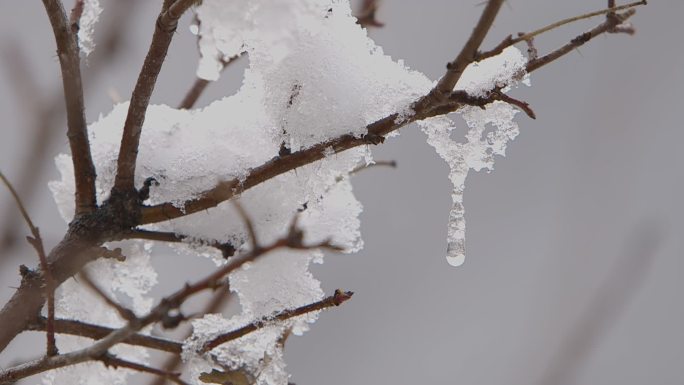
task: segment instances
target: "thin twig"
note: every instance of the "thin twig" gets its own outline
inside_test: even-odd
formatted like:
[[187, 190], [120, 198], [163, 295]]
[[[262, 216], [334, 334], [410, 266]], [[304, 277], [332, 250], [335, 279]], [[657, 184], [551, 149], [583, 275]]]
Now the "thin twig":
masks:
[[476, 56], [478, 61], [500, 54], [506, 48], [524, 41], [528, 42], [535, 37], [565, 25], [582, 20], [605, 14], [607, 15], [607, 22], [615, 27], [623, 21], [616, 17], [616, 12], [624, 10], [629, 10], [638, 6], [647, 4], [646, 0], [639, 1], [615, 7], [615, 6], [569, 18], [564, 19], [543, 27], [532, 32], [519, 34], [515, 39], [510, 35], [504, 39], [501, 43], [494, 48], [488, 51], [480, 53]]
[[[55, 333], [72, 335], [90, 338], [96, 340], [104, 338], [115, 330], [111, 328], [93, 324], [86, 323], [81, 321], [62, 319], [55, 319], [54, 324]], [[178, 355], [182, 352], [183, 343], [163, 338], [142, 334], [134, 334], [121, 342], [126, 344], [145, 347]], [[37, 331], [46, 331], [47, 319], [44, 317], [39, 317], [36, 321], [29, 324], [26, 330]]]
[[615, 13], [619, 11], [627, 10], [638, 6], [647, 4], [647, 0], [639, 1], [615, 7], [615, 6], [604, 9], [565, 19], [549, 25], [532, 32], [523, 35], [513, 40], [513, 44], [524, 41], [567, 24], [601, 15]]
[[611, 31], [616, 25], [615, 23], [621, 23], [634, 15], [636, 11], [634, 9], [630, 9], [620, 14], [616, 14], [618, 19], [609, 19], [589, 31], [579, 35], [571, 40], [570, 42], [546, 55], [528, 62], [526, 66], [526, 70], [528, 73], [536, 70], [547, 64], [548, 64], [569, 53], [601, 34]]
[[113, 346], [126, 340], [143, 328], [156, 322], [162, 321], [168, 317], [169, 312], [180, 307], [187, 299], [204, 290], [215, 289], [223, 285], [224, 278], [232, 272], [268, 253], [277, 249], [286, 248], [306, 250], [324, 248], [337, 251], [342, 250], [326, 241], [311, 245], [306, 245], [301, 243], [303, 237], [300, 229], [293, 224], [288, 233], [283, 237], [266, 246], [257, 245], [249, 252], [232, 260], [203, 279], [193, 284], [188, 284], [171, 295], [164, 298], [144, 317], [131, 319], [125, 326], [113, 331], [105, 337], [85, 348], [76, 351], [22, 364], [0, 372], [0, 384], [15, 381], [25, 377], [46, 371], [83, 362], [100, 359]]
[[[201, 314], [212, 314], [220, 312], [226, 305], [229, 299], [233, 297], [230, 288], [226, 287], [218, 290], [213, 297], [201, 312]], [[182, 362], [182, 359], [180, 355], [171, 355], [161, 366], [166, 372], [174, 372], [179, 368]], [[157, 378], [148, 385], [164, 385], [165, 379], [161, 378]], [[189, 331], [182, 340], [184, 340], [190, 337], [191, 333]]]
[[260, 246], [252, 220], [246, 212], [244, 208], [238, 201], [234, 201], [234, 206], [242, 219], [246, 228], [252, 248], [255, 249], [259, 248]]
[[[135, 229], [124, 234], [122, 238], [127, 239], [139, 239], [164, 242], [173, 243], [182, 243], [187, 242], [189, 238], [188, 236], [171, 232], [154, 231], [139, 229]], [[195, 239], [198, 243], [215, 248], [216, 249], [221, 252], [222, 256], [226, 259], [234, 255], [236, 251], [236, 247], [229, 242], [220, 242], [215, 240], [199, 239]], [[194, 237], [192, 240], [195, 241]]]
[[107, 366], [111, 366], [115, 368], [121, 367], [137, 371], [139, 372], [152, 374], [171, 381], [180, 385], [191, 385], [181, 379], [179, 373], [172, 373], [137, 363], [118, 358], [110, 354], [107, 354], [98, 359]]
[[[399, 119], [399, 114], [395, 113], [366, 126], [368, 134], [361, 138], [350, 135], [343, 135], [287, 155], [277, 157], [253, 169], [242, 180], [234, 179], [220, 182], [213, 188], [204, 192], [197, 198], [184, 202], [181, 209], [170, 203], [142, 207], [140, 224], [156, 223], [188, 215], [214, 207], [223, 202], [231, 199], [237, 195], [276, 176], [325, 158], [331, 151], [338, 153], [359, 146], [380, 143], [375, 141], [368, 141], [369, 137], [382, 137], [412, 122], [439, 115], [443, 115], [457, 110], [464, 105], [475, 105], [482, 106], [500, 98], [491, 97], [482, 99], [473, 98], [458, 92], [453, 92], [446, 102], [437, 103], [429, 95], [414, 103], [414, 115]], [[605, 22], [592, 30], [573, 39], [569, 44], [547, 55], [528, 62], [525, 70], [530, 73], [555, 60], [597, 36], [610, 30], [612, 23]], [[622, 23], [634, 14], [634, 9], [619, 14]], [[532, 110], [524, 110], [529, 115]], [[523, 108], [522, 104], [517, 106]]]
[[[195, 81], [191, 87], [188, 91], [180, 104], [179, 103], [178, 109], [189, 109], [193, 108], [200, 97], [203, 93], [206, 88], [212, 81], [197, 77]], [[240, 55], [236, 55], [226, 60], [221, 60], [221, 73], [231, 64], [241, 57]]]
[[34, 248], [38, 255], [43, 274], [45, 285], [45, 293], [47, 304], [47, 311], [48, 315], [46, 332], [47, 346], [47, 356], [53, 356], [59, 354], [56, 345], [54, 327], [55, 310], [54, 307], [54, 293], [55, 285], [53, 277], [49, 267], [42, 239], [40, 233], [39, 228], [34, 225], [21, 199], [12, 185], [2, 172], [0, 172], [0, 178], [12, 195], [24, 219], [30, 230], [32, 237], [27, 236], [27, 240]]
[[157, 20], [155, 29], [149, 49], [132, 94], [126, 119], [124, 125], [123, 132], [117, 164], [117, 171], [113, 191], [128, 194], [135, 190], [134, 181], [139, 142], [146, 111], [160, 71], [164, 62], [171, 42], [176, 30], [179, 19], [186, 10], [198, 0], [178, 0], [165, 9], [169, 2], [165, 1]]
[[67, 136], [69, 141], [74, 169], [76, 192], [75, 190], [76, 215], [93, 212], [96, 208], [95, 169], [92, 159], [85, 118], [83, 92], [80, 67], [80, 52], [78, 47], [77, 38], [70, 28], [65, 11], [62, 4], [59, 0], [43, 0], [54, 34], [57, 46], [57, 53], [61, 68], [67, 116]]
[[366, 28], [371, 27], [383, 27], [384, 23], [379, 22], [376, 18], [376, 13], [379, 7], [380, 0], [363, 0], [360, 7], [358, 11], [355, 15], [357, 19], [358, 24]]
[[349, 291], [344, 291], [337, 289], [334, 294], [320, 301], [296, 308], [281, 311], [272, 316], [266, 317], [252, 322], [240, 328], [218, 336], [214, 338], [205, 344], [199, 352], [204, 353], [222, 344], [239, 338], [267, 326], [273, 325], [274, 323], [283, 321], [309, 313], [326, 309], [332, 307], [338, 306], [350, 299], [354, 293]]
[[450, 62], [447, 66], [447, 72], [439, 81], [435, 88], [436, 91], [443, 93], [451, 92], [460, 78], [466, 67], [476, 59], [477, 53], [484, 39], [491, 27], [503, 3], [503, 0], [489, 0], [483, 11], [479, 20], [466, 43], [454, 61]]
[[134, 312], [115, 301], [96, 284], [84, 269], [80, 274], [81, 279], [85, 285], [93, 291], [106, 303], [115, 310], [117, 311], [121, 318], [128, 321], [132, 320], [136, 317]]

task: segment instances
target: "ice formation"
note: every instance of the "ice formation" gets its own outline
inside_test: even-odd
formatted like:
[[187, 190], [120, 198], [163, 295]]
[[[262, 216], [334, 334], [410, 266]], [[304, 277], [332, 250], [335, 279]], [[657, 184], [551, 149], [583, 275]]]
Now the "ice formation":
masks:
[[[295, 151], [344, 134], [363, 135], [367, 124], [398, 111], [410, 113], [409, 104], [432, 89], [433, 81], [386, 56], [356, 23], [347, 0], [205, 0], [197, 9], [201, 57], [198, 74], [210, 80], [218, 77], [221, 60], [246, 51], [250, 59], [241, 88], [236, 94], [216, 101], [201, 110], [179, 110], [163, 105], [149, 105], [143, 129], [136, 172], [136, 185], [153, 176], [160, 184], [151, 188], [149, 204], [171, 202], [178, 206], [213, 187], [218, 181], [245, 177], [251, 169], [276, 157], [283, 146]], [[300, 335], [318, 315], [310, 314], [272, 325], [200, 355], [199, 347], [212, 337], [278, 311], [308, 304], [324, 297], [318, 281], [308, 272], [309, 264], [323, 257], [318, 251], [281, 250], [267, 255], [230, 275], [231, 289], [237, 293], [243, 311], [230, 319], [215, 313], [193, 321], [193, 334], [184, 345], [184, 358], [191, 363], [192, 381], [200, 385], [199, 376], [217, 370], [239, 371], [260, 384], [286, 385], [288, 380], [279, 339], [285, 330]], [[265, 245], [283, 235], [297, 212], [308, 243], [327, 239], [353, 253], [362, 247], [358, 218], [361, 208], [345, 175], [360, 163], [372, 161], [369, 150], [362, 147], [339, 153], [274, 178], [242, 193], [239, 200], [255, 226], [259, 242]], [[448, 137], [453, 124], [448, 118], [435, 118], [423, 123], [429, 141], [452, 167], [450, 176], [455, 188], [449, 231], [449, 263], [458, 264], [462, 260], [464, 227], [462, 203], [463, 183], [469, 169], [492, 168], [492, 155], [503, 154], [506, 143], [517, 134], [511, 107], [498, 102], [485, 110], [467, 109], [462, 113], [470, 127], [466, 143], [458, 144]], [[149, 244], [126, 242], [126, 261], [101, 260], [90, 267], [99, 285], [114, 297], [130, 302], [137, 312], [144, 312], [153, 303], [146, 293], [157, 278], [149, 265]], [[230, 201], [212, 209], [147, 227], [176, 233], [198, 240], [229, 242], [247, 249], [245, 224]], [[120, 137], [129, 103], [122, 103], [88, 127], [98, 174], [98, 202], [104, 202], [113, 184]], [[520, 75], [522, 55], [512, 48], [502, 54], [467, 70], [458, 87], [474, 94]], [[59, 290], [58, 314], [114, 326], [123, 322], [94, 296], [79, 296], [82, 288], [70, 280]], [[104, 371], [95, 364], [86, 364], [77, 369], [69, 368], [44, 377], [45, 384], [62, 383], [117, 384], [125, 381], [125, 372]], [[56, 161], [63, 178], [50, 185], [63, 217], [68, 221], [73, 210], [73, 170], [68, 155], [60, 155]], [[212, 250], [192, 242], [177, 246], [178, 251], [213, 257], [217, 264], [226, 263]], [[123, 347], [115, 352], [130, 360], [144, 360], [144, 352]], [[75, 337], [63, 337], [59, 348], [84, 347], [89, 342]], [[493, 124], [498, 129], [482, 137], [486, 124]]]
[[94, 34], [94, 27], [99, 18], [100, 14], [102, 11], [99, 0], [83, 0], [83, 12], [80, 19], [78, 35], [79, 46], [83, 55], [87, 57], [94, 49], [95, 45], [93, 36]]
[[[449, 178], [453, 185], [452, 199], [453, 203], [449, 215], [447, 235], [447, 262], [453, 266], [461, 266], [465, 261], [465, 212], [463, 202], [464, 196], [465, 180], [470, 170], [493, 170], [495, 155], [504, 156], [508, 142], [514, 139], [519, 133], [518, 126], [513, 119], [517, 111], [511, 105], [501, 102], [495, 102], [482, 109], [478, 107], [468, 107], [460, 109], [459, 113], [464, 119], [468, 126], [465, 143], [451, 139], [451, 132], [455, 125], [449, 117], [437, 117], [419, 122], [428, 137], [428, 142], [448, 164], [450, 168]], [[471, 95], [486, 96], [486, 91], [498, 86], [511, 86], [521, 82], [529, 83], [524, 71], [526, 60], [517, 48], [510, 46], [499, 55], [468, 66], [456, 86], [457, 90], [465, 90]], [[487, 125], [494, 127], [493, 131], [487, 131]]]

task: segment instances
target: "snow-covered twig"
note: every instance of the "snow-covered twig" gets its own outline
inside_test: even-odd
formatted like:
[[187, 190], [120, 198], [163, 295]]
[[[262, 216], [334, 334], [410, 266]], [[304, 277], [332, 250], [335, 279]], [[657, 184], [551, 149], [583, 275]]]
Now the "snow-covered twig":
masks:
[[252, 322], [242, 327], [218, 336], [206, 343], [200, 353], [205, 353], [214, 348], [222, 344], [236, 339], [272, 324], [277, 321], [283, 321], [309, 313], [318, 311], [333, 307], [339, 306], [352, 298], [353, 292], [337, 289], [332, 295], [314, 303], [299, 307], [295, 309], [290, 309], [284, 310], [272, 316], [266, 317]]

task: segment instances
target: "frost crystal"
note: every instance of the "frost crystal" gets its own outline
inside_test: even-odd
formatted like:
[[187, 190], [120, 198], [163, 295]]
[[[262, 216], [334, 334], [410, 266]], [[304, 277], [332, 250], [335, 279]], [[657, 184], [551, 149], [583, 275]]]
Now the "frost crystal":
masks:
[[[507, 103], [495, 102], [482, 109], [478, 107], [467, 107], [459, 110], [469, 127], [464, 144], [455, 141], [449, 136], [455, 124], [448, 117], [438, 117], [419, 122], [428, 137], [428, 142], [449, 165], [450, 169], [449, 177], [454, 187], [452, 194], [453, 203], [449, 216], [447, 236], [447, 262], [454, 266], [461, 266], [465, 260], [465, 214], [463, 200], [466, 176], [471, 169], [478, 171], [485, 169], [489, 171], [493, 170], [495, 155], [505, 156], [506, 145], [520, 133], [513, 119], [517, 111]], [[486, 91], [498, 86], [515, 84], [517, 79], [522, 78], [524, 73], [525, 59], [517, 48], [509, 47], [501, 54], [468, 67], [457, 84], [456, 89], [462, 89], [472, 95], [485, 96]], [[492, 130], [487, 132], [487, 125], [493, 126]]]
[[99, 16], [102, 11], [99, 0], [83, 0], [83, 12], [80, 19], [78, 35], [79, 44], [82, 54], [87, 57], [94, 49], [95, 45], [93, 37], [95, 25], [99, 18]]

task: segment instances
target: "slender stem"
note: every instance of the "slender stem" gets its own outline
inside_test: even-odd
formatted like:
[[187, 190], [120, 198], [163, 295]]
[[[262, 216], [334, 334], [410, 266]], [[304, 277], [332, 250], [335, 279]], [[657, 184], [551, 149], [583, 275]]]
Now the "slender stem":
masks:
[[634, 15], [636, 11], [633, 8], [620, 14], [616, 14], [616, 18], [607, 18], [606, 21], [589, 31], [579, 35], [563, 46], [553, 51], [546, 55], [530, 61], [526, 64], [526, 70], [528, 73], [536, 70], [558, 59], [586, 43], [597, 36], [610, 31], [618, 24], [615, 23], [620, 23]]
[[613, 13], [624, 10], [647, 4], [647, 0], [643, 0], [619, 6], [613, 6], [608, 8], [565, 19], [549, 25], [529, 33], [527, 33], [514, 39], [513, 40], [511, 45], [524, 41], [549, 31], [567, 24], [601, 15]]
[[284, 310], [272, 316], [263, 318], [252, 322], [242, 327], [224, 334], [219, 335], [211, 340], [202, 348], [201, 353], [204, 353], [222, 344], [239, 338], [267, 326], [273, 325], [274, 322], [283, 321], [309, 313], [326, 309], [332, 307], [339, 306], [351, 298], [354, 292], [344, 291], [337, 289], [334, 294], [320, 301], [293, 309]]
[[32, 237], [27, 237], [27, 239], [37, 252], [42, 270], [44, 274], [45, 288], [45, 294], [47, 302], [47, 311], [48, 315], [46, 331], [47, 349], [47, 356], [53, 356], [59, 353], [56, 346], [54, 326], [54, 320], [55, 316], [54, 307], [54, 291], [55, 287], [54, 279], [50, 270], [48, 264], [43, 242], [38, 228], [33, 223], [24, 205], [16, 191], [12, 185], [2, 172], [0, 172], [0, 178], [10, 191], [20, 211], [32, 234]]
[[179, 308], [188, 298], [202, 291], [216, 288], [222, 285], [222, 280], [232, 272], [246, 264], [274, 250], [282, 248], [307, 249], [327, 248], [336, 250], [340, 250], [327, 242], [311, 245], [301, 245], [301, 231], [292, 225], [289, 234], [267, 246], [257, 246], [251, 251], [239, 257], [235, 257], [230, 262], [201, 280], [193, 284], [187, 284], [176, 292], [162, 299], [148, 314], [141, 318], [133, 318], [124, 326], [113, 331], [88, 347], [68, 353], [45, 358], [16, 366], [0, 372], [0, 384], [18, 380], [22, 378], [49, 370], [93, 360], [97, 360], [104, 356], [110, 347], [127, 340], [144, 327], [164, 319], [171, 310]]
[[439, 81], [434, 90], [444, 93], [451, 92], [460, 78], [466, 67], [476, 59], [477, 53], [483, 41], [491, 27], [502, 5], [504, 0], [489, 0], [483, 11], [479, 20], [466, 43], [454, 61], [450, 62], [447, 67], [447, 72]]
[[[209, 302], [202, 311], [201, 314], [211, 314], [220, 312], [226, 305], [228, 301], [232, 296], [228, 287], [222, 288], [217, 291]], [[179, 368], [182, 362], [182, 359], [180, 355], [171, 355], [161, 366], [166, 372], [174, 372]], [[152, 385], [164, 385], [166, 379], [162, 378], [158, 378], [149, 384]], [[191, 333], [187, 332], [184, 339], [190, 337]]]
[[175, 33], [180, 16], [196, 1], [180, 0], [170, 5], [166, 10], [168, 4], [166, 0], [157, 20], [153, 38], [132, 94], [127, 116], [124, 125], [123, 132], [117, 164], [117, 171], [113, 191], [128, 192], [135, 190], [134, 181], [138, 150], [140, 138], [147, 108], [159, 74], [166, 57], [171, 42]]
[[[54, 324], [55, 332], [59, 334], [66, 334], [86, 337], [97, 340], [105, 337], [115, 330], [111, 328], [87, 323], [75, 320], [55, 319]], [[161, 351], [178, 354], [182, 353], [182, 343], [158, 337], [141, 334], [134, 334], [121, 342], [126, 344], [145, 347]], [[45, 331], [47, 326], [47, 318], [41, 317], [34, 322], [28, 325], [27, 330], [38, 331]]]
[[[182, 109], [189, 109], [193, 108], [200, 97], [203, 93], [206, 88], [211, 82], [211, 81], [197, 77], [195, 81], [192, 86], [188, 91], [182, 101], [177, 108]], [[222, 60], [221, 63], [222, 64], [221, 71], [224, 71], [227, 67], [238, 59], [241, 55], [236, 55], [226, 60]]]
[[67, 136], [69, 140], [74, 170], [76, 190], [75, 195], [76, 215], [91, 212], [96, 208], [95, 169], [92, 159], [84, 111], [84, 104], [80, 65], [80, 53], [76, 37], [68, 24], [68, 20], [62, 4], [59, 0], [42, 0], [51, 23], [57, 46], [57, 53], [61, 68], [67, 116]]
[[[148, 230], [136, 229], [123, 235], [125, 239], [140, 239], [163, 242], [176, 243], [184, 243], [188, 238], [188, 236], [171, 232], [152, 231]], [[214, 240], [201, 239], [197, 241], [203, 244], [215, 248], [221, 252], [223, 257], [226, 258], [233, 256], [236, 251], [236, 247], [228, 241], [224, 243]]]
[[[251, 170], [243, 180], [234, 179], [220, 182], [213, 188], [204, 192], [197, 198], [184, 202], [181, 209], [170, 203], [142, 207], [140, 224], [156, 223], [185, 216], [214, 207], [253, 187], [284, 173], [325, 158], [331, 149], [335, 154], [362, 145], [376, 144], [365, 139], [372, 136], [382, 137], [412, 122], [430, 117], [455, 111], [463, 105], [483, 105], [502, 98], [493, 97], [486, 100], [474, 100], [460, 93], [453, 93], [446, 104], [438, 104], [428, 95], [414, 103], [414, 115], [400, 119], [396, 113], [381, 119], [367, 126], [368, 136], [359, 138], [351, 135], [343, 135], [287, 155], [279, 156]], [[614, 22], [606, 21], [590, 31], [577, 37], [565, 46], [547, 55], [528, 62], [525, 70], [530, 73], [559, 58], [602, 33], [609, 32], [614, 26]], [[618, 15], [621, 23], [634, 14], [634, 10], [630, 9]], [[534, 113], [520, 101], [517, 106], [522, 108], [532, 118]], [[453, 99], [454, 95], [461, 97]]]
[[114, 300], [97, 285], [91, 278], [85, 270], [80, 272], [80, 277], [82, 282], [93, 291], [106, 303], [115, 310], [116, 310], [122, 319], [127, 320], [131, 320], [135, 318], [135, 314], [129, 309], [120, 304]]
[[180, 379], [180, 375], [177, 373], [172, 373], [145, 365], [121, 359], [111, 355], [106, 355], [98, 360], [102, 362], [107, 366], [126, 368], [144, 373], [152, 374], [168, 380], [180, 385], [191, 385]]

